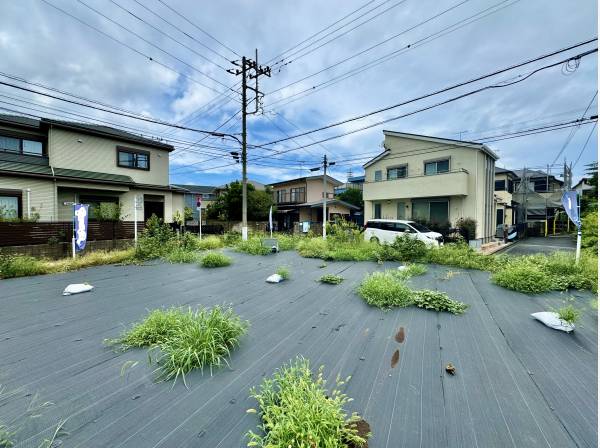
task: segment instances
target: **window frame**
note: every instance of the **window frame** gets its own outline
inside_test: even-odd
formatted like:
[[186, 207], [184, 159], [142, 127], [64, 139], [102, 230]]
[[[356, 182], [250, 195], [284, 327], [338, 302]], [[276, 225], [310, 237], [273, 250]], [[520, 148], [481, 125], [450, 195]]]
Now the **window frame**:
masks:
[[[495, 191], [507, 191], [507, 181], [504, 179], [497, 179], [496, 181], [495, 179], [494, 190]], [[502, 182], [502, 187], [500, 188], [498, 188], [498, 183], [501, 182]]]
[[17, 213], [17, 219], [22, 219], [23, 215], [23, 199], [22, 201], [23, 192], [22, 190], [8, 189], [0, 189], [0, 197], [17, 197], [17, 204], [18, 208]]
[[[19, 147], [18, 151], [10, 151], [0, 148], [0, 153], [9, 154], [19, 155], [23, 156], [42, 157], [47, 157], [47, 148], [46, 139], [42, 136], [34, 135], [30, 135], [21, 133], [2, 130], [0, 133], [0, 137], [5, 137], [17, 139], [19, 140]], [[23, 141], [29, 141], [41, 143], [42, 147], [42, 152], [39, 154], [28, 152], [23, 152]]]
[[290, 188], [290, 202], [305, 202], [306, 194], [306, 187], [293, 187], [295, 188]]
[[[151, 165], [151, 155], [150, 151], [142, 150], [134, 148], [127, 147], [121, 146], [116, 146], [116, 159], [117, 167], [129, 169], [133, 169], [145, 171], [150, 171]], [[135, 166], [125, 165], [120, 163], [119, 157], [120, 153], [125, 153], [137, 155], [147, 155], [147, 167], [142, 167], [138, 166], [138, 161], [137, 157], [134, 158]]]
[[[441, 174], [449, 173], [451, 170], [451, 157], [445, 157], [443, 158], [435, 159], [431, 160], [427, 160], [423, 162], [423, 174], [426, 176]], [[444, 171], [439, 171], [437, 167], [439, 162], [444, 162], [447, 161], [448, 163], [448, 169]], [[436, 165], [436, 172], [434, 173], [427, 173], [427, 169], [426, 168], [428, 164], [432, 164], [433, 163], [437, 164]]]
[[[373, 205], [373, 214], [374, 218], [372, 219], [383, 219], [381, 218], [382, 212], [382, 204], [379, 202], [374, 202]], [[377, 207], [379, 207], [379, 216], [377, 216], [376, 210], [377, 212]]]
[[[374, 173], [374, 182], [379, 182], [383, 181], [383, 174], [382, 170], [375, 170]], [[379, 173], [379, 177], [378, 175]]]
[[[397, 165], [391, 166], [386, 168], [386, 178], [388, 181], [391, 180], [403, 179], [408, 177], [408, 164], [399, 164], [401, 165]], [[390, 177], [390, 171], [395, 170], [402, 169], [400, 168], [404, 168], [404, 175], [393, 178]]]

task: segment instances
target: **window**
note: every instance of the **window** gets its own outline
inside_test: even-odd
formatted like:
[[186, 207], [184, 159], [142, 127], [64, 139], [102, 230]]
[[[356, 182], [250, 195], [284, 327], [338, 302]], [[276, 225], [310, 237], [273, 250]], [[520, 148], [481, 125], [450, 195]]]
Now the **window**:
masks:
[[305, 202], [305, 187], [299, 187], [297, 188], [292, 188], [290, 191], [290, 201], [293, 202]]
[[0, 135], [0, 152], [5, 152], [28, 155], [41, 156], [43, 155], [43, 145], [42, 141], [27, 139], [16, 137]]
[[379, 203], [374, 203], [374, 219], [381, 219], [381, 204]]
[[404, 202], [398, 202], [397, 205], [397, 219], [402, 220], [406, 219], [405, 218], [405, 208], [406, 206]]
[[383, 181], [382, 180], [382, 171], [380, 170], [376, 170], [374, 174], [374, 178], [375, 182]]
[[439, 200], [437, 201], [415, 201], [412, 205], [412, 219], [417, 220], [440, 224], [445, 224], [449, 221], [448, 200]]
[[277, 203], [281, 203], [286, 202], [286, 190], [284, 189], [280, 190], [277, 190], [276, 193], [276, 199]]
[[425, 163], [425, 175], [432, 175], [436, 174], [449, 172], [449, 159], [440, 160]]
[[0, 219], [6, 219], [10, 220], [14, 219], [18, 219], [22, 217], [22, 192], [19, 190], [0, 190]]
[[550, 180], [544, 177], [544, 178], [531, 179], [534, 185], [534, 191], [537, 192], [542, 192], [551, 191], [553, 190], [552, 185]]
[[144, 170], [150, 170], [150, 153], [147, 151], [140, 150], [121, 147], [117, 147], [117, 165], [120, 167]]
[[496, 212], [497, 212], [496, 221], [496, 225], [503, 225], [504, 223], [504, 210], [502, 209], [497, 209]]
[[506, 189], [506, 184], [505, 180], [496, 180], [495, 183], [495, 191], [505, 191]]
[[389, 168], [387, 170], [387, 180], [391, 180], [408, 177], [407, 176], [407, 165], [403, 165], [401, 166]]

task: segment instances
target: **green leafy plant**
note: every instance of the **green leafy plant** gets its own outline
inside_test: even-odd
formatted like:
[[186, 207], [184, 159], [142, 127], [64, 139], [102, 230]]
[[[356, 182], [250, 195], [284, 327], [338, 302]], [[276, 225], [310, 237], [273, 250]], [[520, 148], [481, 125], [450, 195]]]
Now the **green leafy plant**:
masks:
[[574, 324], [580, 319], [581, 315], [581, 311], [576, 308], [571, 304], [570, 304], [556, 310], [559, 318], [564, 321], [570, 324]]
[[375, 272], [367, 275], [359, 286], [357, 292], [369, 305], [375, 306], [386, 309], [393, 307], [404, 307], [412, 305], [412, 290], [391, 271]]
[[289, 279], [290, 277], [290, 269], [286, 266], [281, 266], [277, 268], [276, 274], [280, 275], [283, 280]]
[[[314, 378], [308, 360], [299, 357], [295, 360], [279, 368], [272, 377], [264, 380], [259, 389], [252, 388], [250, 396], [257, 400], [262, 421], [259, 427], [260, 434], [250, 431], [246, 434], [249, 440], [248, 446], [265, 448], [278, 447], [299, 447], [339, 448], [365, 445], [370, 434], [359, 435], [355, 424], [361, 419], [357, 414], [348, 415], [344, 407], [352, 400], [339, 390], [349, 378], [344, 381], [338, 376], [333, 390], [327, 390], [322, 367], [318, 369]], [[248, 413], [255, 413], [256, 409], [249, 409]]]
[[413, 303], [416, 307], [437, 311], [449, 312], [453, 314], [462, 314], [468, 307], [468, 305], [462, 302], [451, 299], [446, 293], [438, 291], [426, 290], [420, 290], [414, 292], [412, 297]]
[[197, 252], [188, 250], [179, 247], [174, 249], [165, 256], [165, 259], [171, 263], [196, 263], [200, 260], [200, 256]]
[[153, 310], [140, 322], [135, 324], [118, 338], [104, 342], [112, 345], [117, 344], [126, 349], [137, 347], [148, 347], [159, 352], [153, 359], [160, 367], [160, 378], [176, 380], [180, 376], [185, 380], [185, 375], [192, 369], [209, 367], [212, 375], [212, 368], [226, 364], [231, 350], [239, 344], [239, 340], [247, 330], [248, 323], [235, 314], [231, 308], [223, 308], [218, 306], [211, 309], [202, 309], [198, 310], [175, 308]]
[[329, 274], [325, 274], [319, 278], [320, 283], [332, 284], [336, 285], [341, 283], [344, 279], [343, 277], [339, 275]]
[[266, 255], [271, 253], [271, 249], [263, 245], [260, 237], [253, 236], [248, 238], [246, 241], [240, 240], [234, 245], [234, 250], [252, 255]]
[[427, 266], [420, 264], [407, 264], [403, 269], [395, 270], [397, 271], [392, 271], [396, 277], [405, 280], [411, 277], [425, 274], [427, 271]]
[[146, 227], [139, 237], [136, 249], [136, 258], [140, 260], [145, 260], [158, 258], [166, 255], [178, 245], [175, 232], [171, 229], [169, 225], [161, 221], [156, 215], [152, 215], [146, 223]]
[[43, 261], [30, 256], [6, 254], [2, 254], [0, 257], [0, 278], [7, 278], [27, 276], [43, 274], [48, 273]]
[[512, 263], [511, 265], [493, 274], [492, 281], [497, 284], [506, 288], [528, 293], [541, 293], [552, 289], [552, 279], [542, 270], [530, 263]]
[[218, 249], [224, 247], [224, 243], [222, 239], [216, 236], [207, 236], [198, 241], [197, 249], [202, 250], [213, 250]]
[[12, 448], [14, 445], [14, 440], [15, 432], [5, 425], [0, 424], [0, 448]]
[[403, 236], [397, 237], [390, 248], [393, 252], [394, 258], [390, 257], [389, 260], [402, 261], [420, 261], [424, 259], [428, 251], [427, 247], [424, 242], [404, 234]]
[[217, 252], [210, 252], [201, 257], [200, 262], [201, 266], [207, 268], [212, 268], [229, 266], [233, 260], [231, 258], [221, 253]]

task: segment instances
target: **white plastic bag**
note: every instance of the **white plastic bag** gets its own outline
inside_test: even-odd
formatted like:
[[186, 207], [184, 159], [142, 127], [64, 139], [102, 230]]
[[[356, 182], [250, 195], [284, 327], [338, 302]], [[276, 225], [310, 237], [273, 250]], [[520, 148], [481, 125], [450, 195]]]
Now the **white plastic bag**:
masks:
[[539, 312], [531, 314], [534, 319], [538, 320], [543, 323], [547, 326], [554, 329], [562, 331], [569, 332], [573, 331], [575, 327], [574, 324], [569, 323], [559, 318], [557, 313], [553, 312]]
[[408, 267], [404, 265], [401, 265], [397, 267], [397, 270], [401, 271], [406, 269]]
[[266, 279], [266, 282], [271, 283], [278, 283], [282, 281], [283, 279], [281, 275], [277, 274], [273, 274]]
[[65, 296], [91, 291], [94, 287], [89, 284], [85, 283], [83, 284], [69, 284], [65, 289], [63, 292], [63, 296]]

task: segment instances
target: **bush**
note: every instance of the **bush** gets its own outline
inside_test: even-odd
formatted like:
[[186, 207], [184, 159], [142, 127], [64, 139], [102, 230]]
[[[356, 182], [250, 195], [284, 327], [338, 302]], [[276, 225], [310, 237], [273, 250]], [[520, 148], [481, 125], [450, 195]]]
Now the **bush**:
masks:
[[154, 215], [146, 222], [146, 227], [140, 236], [136, 249], [136, 258], [142, 260], [155, 259], [166, 255], [177, 245], [175, 232], [171, 229], [169, 225], [163, 222]]
[[205, 255], [201, 257], [200, 263], [202, 267], [209, 268], [223, 267], [231, 265], [232, 260], [231, 258], [221, 253], [217, 252], [210, 252]]
[[336, 285], [341, 283], [344, 279], [342, 276], [331, 274], [327, 274], [320, 277], [319, 280], [321, 283], [332, 284]]
[[241, 240], [236, 243], [234, 247], [234, 251], [246, 253], [252, 255], [266, 255], [271, 253], [271, 249], [267, 247], [262, 244], [261, 238], [255, 236], [251, 236], [245, 241]]
[[0, 256], [0, 278], [9, 278], [45, 274], [47, 273], [47, 269], [44, 265], [43, 261], [30, 256], [18, 255], [4, 254]]
[[151, 311], [143, 321], [134, 325], [118, 339], [106, 341], [110, 344], [119, 344], [125, 349], [136, 347], [149, 347], [161, 350], [155, 360], [160, 365], [161, 377], [166, 380], [172, 379], [176, 380], [181, 375], [185, 383], [185, 375], [190, 371], [197, 368], [209, 367], [212, 375], [212, 367], [226, 364], [232, 348], [238, 345], [240, 337], [246, 332], [248, 323], [243, 321], [235, 314], [231, 308], [225, 309], [217, 306], [211, 309], [204, 309], [193, 311], [189, 309], [185, 311], [179, 308], [162, 309]]
[[428, 249], [424, 242], [421, 241], [406, 235], [397, 237], [392, 245], [391, 245], [396, 253], [395, 261], [422, 261], [426, 256]]
[[288, 267], [284, 266], [281, 266], [277, 268], [276, 274], [280, 275], [282, 279], [284, 279], [285, 280], [290, 278], [290, 271]]
[[386, 271], [384, 272], [375, 272], [366, 276], [360, 285], [357, 291], [360, 296], [370, 305], [386, 309], [393, 307], [404, 307], [412, 305], [412, 291], [404, 282], [399, 280], [394, 272]]
[[585, 214], [582, 219], [582, 248], [589, 248], [595, 252], [599, 251], [598, 250], [598, 212], [596, 209], [595, 211]]
[[572, 305], [567, 305], [557, 310], [558, 317], [564, 321], [570, 324], [575, 324], [580, 318], [581, 312]]
[[284, 233], [275, 235], [275, 237], [278, 241], [279, 249], [281, 251], [285, 251], [292, 250], [296, 249], [298, 245], [305, 237], [297, 235], [283, 234]]
[[449, 312], [453, 314], [462, 314], [468, 308], [467, 304], [449, 298], [447, 294], [439, 291], [425, 290], [414, 291], [413, 298], [413, 302], [416, 307], [442, 312]]
[[462, 243], [453, 243], [438, 247], [430, 248], [427, 252], [426, 261], [437, 264], [455, 266], [467, 269], [488, 270], [492, 271], [505, 262], [506, 258], [502, 257], [485, 255], [477, 252], [466, 244]]
[[460, 218], [456, 221], [455, 226], [458, 230], [460, 234], [466, 241], [470, 240], [475, 239], [476, 231], [476, 220], [472, 218]]
[[199, 262], [200, 256], [197, 252], [185, 249], [180, 247], [174, 249], [169, 253], [164, 258], [171, 263], [194, 263]]
[[316, 258], [325, 259], [329, 250], [327, 241], [320, 238], [306, 238], [298, 243], [297, 248], [298, 252], [302, 257], [309, 258]]
[[506, 288], [527, 293], [540, 293], [551, 290], [553, 286], [552, 280], [547, 274], [537, 266], [529, 262], [513, 263], [497, 272], [492, 275], [492, 281], [497, 284]]
[[[269, 448], [274, 447], [301, 447], [340, 448], [350, 446], [361, 446], [366, 444], [366, 437], [359, 436], [355, 427], [360, 417], [353, 413], [349, 418], [344, 408], [351, 400], [339, 390], [345, 383], [338, 377], [331, 393], [327, 391], [322, 366], [318, 371], [314, 380], [308, 359], [298, 358], [295, 361], [278, 369], [272, 377], [264, 380], [259, 390], [251, 389], [251, 396], [257, 400], [260, 410], [262, 423], [259, 427], [263, 434], [259, 435], [250, 430], [247, 434], [249, 441], [248, 446]], [[257, 412], [253, 408], [247, 412]]]
[[210, 236], [204, 237], [198, 241], [198, 250], [213, 250], [218, 249], [224, 247], [224, 241], [220, 238], [216, 236]]
[[358, 243], [363, 240], [363, 236], [355, 223], [344, 219], [337, 219], [334, 224], [327, 223], [327, 237], [328, 239], [337, 243]]

